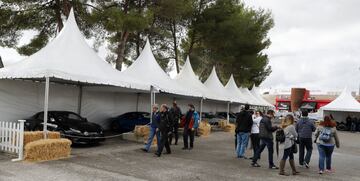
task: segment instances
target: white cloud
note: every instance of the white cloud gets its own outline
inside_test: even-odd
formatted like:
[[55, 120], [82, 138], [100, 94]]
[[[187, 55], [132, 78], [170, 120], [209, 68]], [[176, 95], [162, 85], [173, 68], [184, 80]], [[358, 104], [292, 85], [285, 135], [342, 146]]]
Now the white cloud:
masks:
[[309, 89], [323, 89], [321, 90], [335, 89], [340, 90], [346, 86], [353, 90], [357, 90], [360, 82], [360, 62], [359, 57], [360, 51], [360, 22], [358, 21], [360, 2], [355, 0], [341, 1], [317, 0], [318, 1], [306, 0], [299, 1], [291, 0], [245, 0], [246, 4], [253, 7], [259, 7], [271, 10], [273, 14], [275, 22], [275, 26], [269, 34], [272, 44], [269, 49], [265, 51], [270, 56], [270, 64], [273, 70], [272, 74], [263, 82], [262, 86], [276, 88], [305, 87]]

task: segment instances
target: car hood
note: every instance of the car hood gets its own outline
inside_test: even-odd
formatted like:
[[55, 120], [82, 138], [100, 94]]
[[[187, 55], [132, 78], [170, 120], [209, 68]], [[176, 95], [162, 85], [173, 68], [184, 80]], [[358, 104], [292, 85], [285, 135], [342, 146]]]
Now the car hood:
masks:
[[101, 132], [102, 130], [101, 126], [95, 123], [85, 122], [79, 122], [75, 123], [75, 122], [67, 126], [70, 128], [78, 130], [82, 132]]

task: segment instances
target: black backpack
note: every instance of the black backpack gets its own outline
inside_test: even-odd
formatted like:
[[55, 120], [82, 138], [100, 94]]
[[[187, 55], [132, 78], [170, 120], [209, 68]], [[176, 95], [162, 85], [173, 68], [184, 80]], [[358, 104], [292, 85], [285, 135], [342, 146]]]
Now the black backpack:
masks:
[[281, 129], [277, 131], [276, 132], [276, 142], [283, 143], [285, 142], [286, 137], [284, 132], [285, 131]]

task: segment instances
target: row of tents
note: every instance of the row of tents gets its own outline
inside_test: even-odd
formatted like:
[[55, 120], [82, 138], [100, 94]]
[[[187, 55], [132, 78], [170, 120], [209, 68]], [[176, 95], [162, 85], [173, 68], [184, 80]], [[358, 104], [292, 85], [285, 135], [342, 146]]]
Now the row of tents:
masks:
[[[12, 121], [42, 110], [46, 111], [43, 120], [47, 120], [46, 110], [65, 109], [83, 114], [95, 120], [100, 120], [123, 112], [134, 111], [149, 111], [152, 103], [170, 103], [176, 99], [182, 105], [186, 105], [191, 102], [208, 112], [225, 111], [238, 111], [241, 104], [245, 104], [265, 108], [275, 107], [263, 99], [259, 92], [259, 88], [254, 86], [250, 92], [247, 88], [238, 88], [232, 75], [225, 87], [221, 84], [214, 67], [208, 79], [203, 83], [198, 79], [193, 70], [188, 57], [180, 73], [173, 79], [168, 76], [159, 65], [153, 55], [149, 41], [148, 40], [138, 59], [124, 71], [119, 71], [115, 69], [108, 63], [101, 59], [97, 54], [87, 43], [78, 27], [72, 9], [63, 29], [56, 37], [38, 52], [19, 62], [0, 69], [0, 109], [1, 119]], [[203, 105], [204, 99], [208, 104]]]

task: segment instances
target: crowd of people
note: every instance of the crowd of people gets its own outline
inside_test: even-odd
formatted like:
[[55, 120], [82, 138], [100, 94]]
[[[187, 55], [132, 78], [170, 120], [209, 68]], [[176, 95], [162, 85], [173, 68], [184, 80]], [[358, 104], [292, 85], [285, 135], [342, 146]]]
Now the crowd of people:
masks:
[[[314, 122], [309, 119], [307, 111], [302, 111], [301, 117], [296, 123], [293, 115], [286, 115], [280, 125], [273, 125], [275, 111], [269, 110], [264, 114], [260, 111], [250, 111], [249, 105], [245, 105], [244, 109], [237, 115], [235, 132], [236, 134], [236, 154], [237, 158], [251, 160], [251, 167], [260, 167], [258, 160], [260, 160], [262, 152], [267, 148], [268, 154], [268, 169], [279, 169], [279, 175], [290, 176], [284, 171], [287, 159], [292, 171], [292, 175], [297, 175], [300, 173], [296, 168], [294, 154], [299, 153], [299, 166], [306, 168], [310, 168], [310, 164], [314, 143], [316, 144], [319, 154], [318, 166], [319, 174], [330, 173], [335, 172], [331, 166], [332, 160], [332, 154], [335, 147], [340, 148], [339, 138], [336, 129], [336, 123], [329, 116], [325, 116], [324, 119], [317, 128]], [[152, 117], [152, 121], [150, 127], [150, 132], [148, 140], [145, 147], [141, 149], [145, 152], [149, 152], [153, 141], [156, 135], [157, 141], [157, 149], [155, 156], [160, 157], [165, 146], [166, 154], [171, 154], [171, 146], [174, 138], [174, 145], [178, 145], [179, 133], [178, 131], [179, 127], [183, 127], [183, 150], [192, 150], [194, 147], [195, 132], [199, 125], [200, 117], [193, 104], [189, 104], [186, 114], [182, 115], [181, 110], [174, 101], [171, 108], [164, 104], [159, 107], [153, 104]], [[247, 158], [245, 153], [248, 147], [249, 140], [251, 140], [252, 152], [252, 158]], [[280, 154], [279, 168], [274, 162], [273, 156], [275, 146], [278, 158]]]
[[[238, 114], [236, 122], [236, 152], [237, 158], [251, 160], [251, 166], [256, 167], [260, 167], [257, 161], [261, 158], [261, 154], [266, 147], [268, 151], [268, 165], [269, 169], [279, 169], [279, 175], [290, 176], [285, 171], [286, 162], [288, 159], [293, 175], [298, 175], [294, 159], [294, 154], [299, 153], [299, 160], [298, 164], [302, 167], [309, 168], [314, 143], [317, 145], [319, 156], [318, 166], [319, 170], [319, 174], [330, 173], [334, 172], [334, 171], [331, 165], [332, 159], [332, 155], [335, 145], [338, 149], [340, 147], [338, 135], [336, 129], [336, 123], [329, 117], [325, 115], [324, 119], [316, 129], [314, 122], [309, 119], [307, 111], [303, 111], [300, 119], [295, 124], [294, 116], [289, 114], [285, 118], [280, 125], [273, 125], [272, 122], [275, 112], [272, 110], [268, 110], [265, 116], [261, 111], [257, 111], [253, 112], [249, 110], [249, 105], [245, 105], [244, 109]], [[248, 158], [245, 156], [245, 152], [248, 145], [249, 137], [250, 137], [253, 154], [252, 158]], [[275, 164], [273, 159], [275, 142], [277, 154], [282, 153], [279, 163], [279, 167]]]
[[349, 131], [354, 132], [360, 132], [360, 118], [355, 117], [355, 115], [348, 115], [346, 119], [346, 127], [347, 127]]
[[158, 105], [153, 105], [152, 112], [152, 121], [150, 124], [150, 133], [145, 148], [140, 149], [145, 152], [149, 152], [153, 141], [156, 135], [157, 141], [157, 151], [155, 152], [155, 156], [160, 157], [165, 146], [166, 154], [171, 154], [171, 150], [170, 145], [172, 145], [172, 141], [174, 137], [174, 145], [178, 145], [179, 133], [179, 127], [183, 127], [183, 141], [184, 145], [182, 149], [185, 150], [193, 150], [194, 146], [195, 133], [199, 125], [200, 117], [193, 104], [188, 105], [189, 108], [185, 115], [183, 116], [180, 108], [178, 107], [176, 102], [174, 100], [172, 108], [169, 108], [166, 104], [162, 104], [159, 109]]

